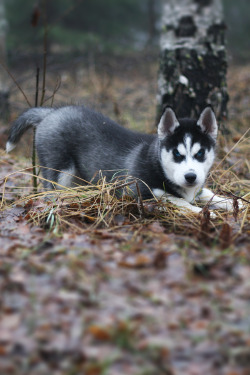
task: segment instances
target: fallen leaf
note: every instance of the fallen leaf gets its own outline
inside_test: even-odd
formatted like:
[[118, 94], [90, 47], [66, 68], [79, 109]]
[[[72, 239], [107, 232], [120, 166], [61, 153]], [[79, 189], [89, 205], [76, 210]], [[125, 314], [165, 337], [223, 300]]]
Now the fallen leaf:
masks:
[[108, 341], [111, 339], [112, 335], [111, 336], [111, 331], [110, 327], [107, 327], [95, 325], [92, 325], [88, 327], [88, 332], [97, 339], [103, 341]]
[[119, 265], [123, 267], [134, 268], [143, 268], [151, 266], [153, 263], [152, 264], [152, 259], [148, 256], [141, 254], [137, 255], [135, 255], [127, 256], [120, 261], [119, 264]]

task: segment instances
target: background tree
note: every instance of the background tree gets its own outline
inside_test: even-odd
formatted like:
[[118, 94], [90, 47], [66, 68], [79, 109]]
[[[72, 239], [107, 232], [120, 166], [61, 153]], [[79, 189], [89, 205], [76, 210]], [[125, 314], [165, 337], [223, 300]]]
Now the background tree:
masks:
[[4, 67], [6, 64], [6, 39], [7, 23], [5, 9], [5, 5], [4, 0], [0, 0], [0, 64], [1, 62], [0, 69], [0, 118], [5, 119], [7, 119], [9, 114], [9, 90], [8, 86], [7, 75], [4, 69]]
[[228, 98], [226, 81], [227, 63], [225, 44], [225, 26], [223, 18], [222, 5], [221, 0], [164, 0], [163, 5], [162, 17], [161, 54], [159, 77], [158, 111], [159, 115], [165, 105], [172, 105], [179, 117], [192, 116], [197, 116], [207, 104], [211, 104], [215, 110], [219, 119], [225, 118], [227, 111], [227, 104]]

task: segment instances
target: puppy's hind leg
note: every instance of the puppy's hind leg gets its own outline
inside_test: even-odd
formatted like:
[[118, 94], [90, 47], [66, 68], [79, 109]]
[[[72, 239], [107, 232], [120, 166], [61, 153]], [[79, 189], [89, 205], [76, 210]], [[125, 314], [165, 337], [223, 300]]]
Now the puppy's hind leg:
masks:
[[76, 171], [74, 167], [70, 167], [70, 168], [60, 171], [58, 175], [58, 183], [57, 188], [60, 188], [58, 189], [65, 187], [67, 188], [72, 187], [73, 183], [73, 182], [75, 178]]
[[56, 169], [48, 168], [43, 168], [42, 172], [43, 178], [43, 183], [45, 190], [58, 190], [60, 189], [72, 187], [73, 183], [73, 181], [75, 178], [75, 168], [71, 167], [60, 171]]

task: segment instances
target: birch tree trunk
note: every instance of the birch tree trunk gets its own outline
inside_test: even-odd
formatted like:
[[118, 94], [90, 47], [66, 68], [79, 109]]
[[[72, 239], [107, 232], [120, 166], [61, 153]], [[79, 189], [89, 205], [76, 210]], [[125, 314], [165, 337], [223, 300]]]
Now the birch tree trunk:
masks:
[[162, 19], [162, 32], [160, 44], [161, 51], [158, 84], [159, 89], [157, 98], [158, 112], [158, 116], [166, 105], [171, 105], [179, 117], [191, 117], [198, 116], [202, 110], [206, 105], [211, 104], [213, 107], [219, 120], [225, 118], [227, 114], [227, 103], [228, 99], [226, 79], [227, 63], [225, 44], [225, 25], [223, 19], [222, 0], [163, 0]]
[[3, 68], [6, 64], [6, 37], [7, 23], [5, 11], [5, 7], [4, 0], [0, 0], [0, 62], [2, 63], [0, 66], [0, 118], [7, 120], [9, 115], [9, 94], [8, 79], [7, 74]]

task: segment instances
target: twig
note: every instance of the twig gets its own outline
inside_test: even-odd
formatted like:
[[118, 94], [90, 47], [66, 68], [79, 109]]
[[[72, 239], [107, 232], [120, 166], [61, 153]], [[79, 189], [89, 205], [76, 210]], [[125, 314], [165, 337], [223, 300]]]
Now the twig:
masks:
[[58, 76], [56, 84], [53, 91], [52, 95], [47, 98], [46, 97], [46, 101], [45, 99], [43, 103], [44, 104], [50, 100], [51, 98], [51, 107], [53, 107], [54, 99], [55, 95], [60, 88], [61, 84], [61, 78], [59, 77]]
[[145, 212], [143, 204], [143, 202], [140, 189], [139, 186], [138, 181], [136, 181], [136, 186], [138, 197], [138, 207], [139, 213], [141, 218], [144, 218], [145, 216]]
[[221, 190], [220, 188], [220, 192], [222, 192], [224, 194], [228, 194], [237, 199], [240, 199], [245, 202], [249, 204], [250, 204], [250, 201], [249, 201], [246, 199], [242, 197], [236, 195], [229, 191]]
[[4, 65], [2, 61], [0, 59], [0, 64], [10, 77], [20, 91], [25, 99], [29, 107], [33, 107], [32, 106], [28, 99], [26, 95], [19, 84], [18, 83], [15, 78], [5, 65]]

